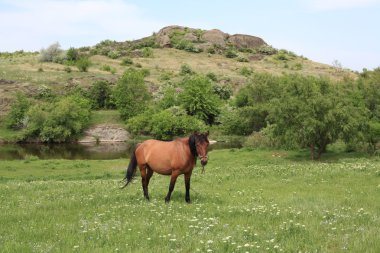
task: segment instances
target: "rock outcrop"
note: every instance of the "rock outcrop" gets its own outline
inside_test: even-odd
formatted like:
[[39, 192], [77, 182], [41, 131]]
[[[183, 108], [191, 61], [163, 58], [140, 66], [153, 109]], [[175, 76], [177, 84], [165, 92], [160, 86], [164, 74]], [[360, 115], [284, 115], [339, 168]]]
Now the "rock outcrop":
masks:
[[218, 29], [206, 30], [195, 29], [186, 27], [173, 25], [162, 28], [156, 35], [156, 40], [158, 44], [162, 47], [172, 47], [170, 36], [172, 34], [175, 32], [181, 33], [183, 37], [181, 39], [192, 42], [196, 42], [196, 46], [203, 49], [211, 46], [216, 45], [219, 47], [224, 48], [228, 46], [233, 46], [238, 49], [247, 48], [257, 48], [268, 44], [264, 40], [260, 38], [255, 36], [247, 35], [240, 34], [230, 35], [219, 30]]
[[130, 136], [130, 134], [123, 128], [117, 125], [109, 124], [99, 124], [88, 129], [84, 132], [85, 136], [77, 142], [83, 143], [96, 142], [124, 142], [128, 140]]

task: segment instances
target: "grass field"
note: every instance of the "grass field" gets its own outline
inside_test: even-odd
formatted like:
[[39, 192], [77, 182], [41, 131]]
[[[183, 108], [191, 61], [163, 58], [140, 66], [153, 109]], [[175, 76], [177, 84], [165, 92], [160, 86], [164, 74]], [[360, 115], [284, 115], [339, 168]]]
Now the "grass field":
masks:
[[380, 160], [376, 158], [367, 158], [332, 156], [318, 163], [306, 160], [307, 154], [279, 151], [216, 150], [209, 153], [210, 161], [206, 168], [206, 173], [202, 175], [199, 166], [194, 170], [191, 188], [192, 204], [186, 204], [183, 177], [178, 180], [169, 205], [164, 203], [169, 181], [168, 177], [153, 175], [150, 186], [151, 202], [144, 201], [139, 177], [123, 191], [118, 188], [128, 160], [95, 161], [41, 160], [31, 157], [21, 161], [0, 161], [0, 252], [7, 252], [380, 252]]

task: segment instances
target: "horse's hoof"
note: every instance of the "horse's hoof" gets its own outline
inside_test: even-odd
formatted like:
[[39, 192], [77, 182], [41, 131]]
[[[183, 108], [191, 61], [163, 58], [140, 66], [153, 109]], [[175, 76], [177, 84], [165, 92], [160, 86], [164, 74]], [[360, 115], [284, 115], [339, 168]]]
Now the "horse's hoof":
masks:
[[170, 201], [170, 199], [166, 198], [165, 199], [165, 203], [169, 203]]

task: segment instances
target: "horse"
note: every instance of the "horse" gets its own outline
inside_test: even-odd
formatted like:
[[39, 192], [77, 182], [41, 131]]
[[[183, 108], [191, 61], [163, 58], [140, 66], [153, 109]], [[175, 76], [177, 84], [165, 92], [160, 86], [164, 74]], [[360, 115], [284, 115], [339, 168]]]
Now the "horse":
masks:
[[143, 193], [145, 198], [149, 201], [148, 184], [154, 172], [164, 175], [171, 175], [169, 190], [165, 198], [165, 203], [169, 202], [178, 176], [184, 174], [185, 185], [186, 193], [185, 200], [187, 203], [191, 203], [190, 196], [190, 179], [198, 157], [199, 158], [202, 166], [202, 172], [204, 172], [204, 168], [208, 161], [208, 149], [209, 143], [208, 136], [209, 132], [203, 133], [194, 132], [190, 137], [184, 138], [179, 138], [172, 141], [162, 141], [150, 139], [138, 144], [133, 152], [123, 181], [127, 180], [125, 184], [121, 189], [125, 188], [132, 180], [135, 174], [137, 165], [139, 168], [141, 173]]

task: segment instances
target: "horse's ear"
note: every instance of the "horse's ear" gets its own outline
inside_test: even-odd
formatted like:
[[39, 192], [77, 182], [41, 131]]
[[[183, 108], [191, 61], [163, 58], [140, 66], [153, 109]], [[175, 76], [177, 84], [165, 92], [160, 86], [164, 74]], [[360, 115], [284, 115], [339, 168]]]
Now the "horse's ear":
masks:
[[198, 136], [199, 135], [199, 131], [194, 131], [194, 135]]
[[206, 133], [205, 131], [205, 136], [208, 137], [209, 133], [209, 131], [207, 131]]

